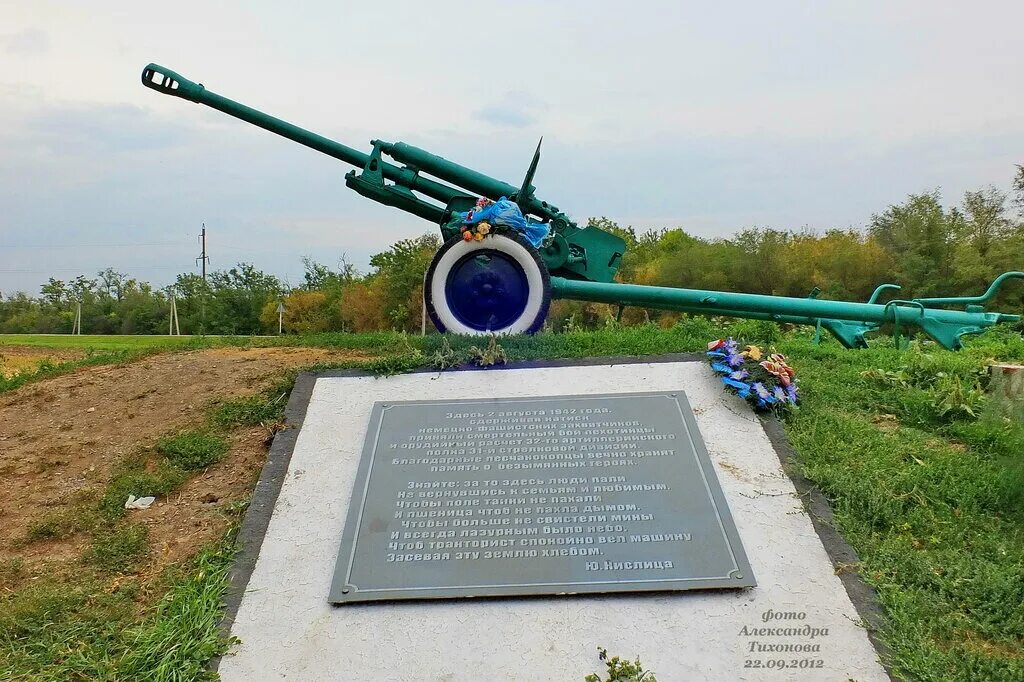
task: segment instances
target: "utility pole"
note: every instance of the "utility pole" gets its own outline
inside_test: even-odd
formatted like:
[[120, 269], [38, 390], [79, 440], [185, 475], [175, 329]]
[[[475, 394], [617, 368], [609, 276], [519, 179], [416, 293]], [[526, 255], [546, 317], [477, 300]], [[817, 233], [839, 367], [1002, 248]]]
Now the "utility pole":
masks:
[[196, 259], [197, 264], [201, 264], [202, 272], [202, 277], [205, 282], [206, 278], [206, 270], [209, 259], [206, 246], [206, 232], [205, 223], [203, 223], [200, 237], [201, 249], [201, 256]]
[[175, 335], [180, 336], [180, 330], [176, 305], [176, 298], [174, 293], [170, 293], [170, 306], [169, 329], [169, 335]]
[[81, 335], [81, 302], [76, 300], [76, 310], [74, 322], [73, 324], [72, 335]]
[[206, 286], [205, 288], [207, 274], [206, 272], [209, 261], [209, 257], [207, 254], [206, 239], [205, 221], [202, 225], [202, 229], [200, 237], [201, 249], [201, 256], [195, 260], [201, 265], [202, 271], [202, 277], [204, 284], [201, 294], [201, 333], [206, 334], [205, 324], [205, 320]]

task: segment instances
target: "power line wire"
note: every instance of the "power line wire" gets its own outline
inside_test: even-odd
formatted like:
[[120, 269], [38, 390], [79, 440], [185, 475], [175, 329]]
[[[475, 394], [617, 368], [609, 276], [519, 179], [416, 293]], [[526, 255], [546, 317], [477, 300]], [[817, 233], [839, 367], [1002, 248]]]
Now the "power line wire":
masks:
[[[115, 270], [119, 270], [123, 268], [108, 265], [102, 268], [49, 268], [36, 270], [24, 269], [0, 269], [0, 274], [33, 274], [63, 272], [71, 272], [82, 273], [95, 271], [98, 272], [104, 270], [109, 267]], [[174, 266], [157, 266], [137, 265], [135, 266], [129, 266], [123, 269], [152, 270], [175, 270], [184, 271], [185, 269]]]
[[152, 243], [128, 243], [106, 244], [70, 244], [66, 243], [54, 244], [0, 244], [0, 249], [18, 249], [41, 248], [49, 249], [56, 248], [111, 248], [134, 247], [171, 246], [180, 246], [184, 248], [186, 244], [179, 242], [154, 242]]

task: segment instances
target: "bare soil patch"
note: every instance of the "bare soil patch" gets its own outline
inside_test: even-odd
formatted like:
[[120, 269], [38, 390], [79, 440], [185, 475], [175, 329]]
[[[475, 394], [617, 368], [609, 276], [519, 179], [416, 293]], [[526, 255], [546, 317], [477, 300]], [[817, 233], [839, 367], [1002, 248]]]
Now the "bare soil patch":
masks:
[[85, 350], [75, 349], [37, 348], [29, 346], [6, 345], [8, 346], [0, 346], [0, 376], [9, 377], [24, 371], [34, 371], [44, 360], [56, 363], [79, 359], [85, 356]]
[[[363, 352], [308, 348], [236, 348], [232, 347], [155, 355], [123, 365], [84, 368], [68, 375], [34, 383], [0, 397], [0, 562], [20, 556], [29, 568], [76, 559], [90, 539], [84, 532], [69, 538], [23, 543], [32, 523], [102, 495], [115, 463], [150, 446], [160, 437], [205, 422], [205, 408], [216, 400], [252, 394], [272, 384], [283, 370], [323, 362], [336, 362], [369, 358]], [[237, 429], [231, 434], [231, 450], [221, 461], [192, 476], [180, 489], [159, 500], [148, 510], [129, 511], [129, 520], [148, 526], [153, 553], [142, 573], [155, 573], [168, 564], [192, 555], [201, 545], [221, 536], [228, 523], [224, 508], [247, 497], [263, 465], [271, 431], [256, 427]]]

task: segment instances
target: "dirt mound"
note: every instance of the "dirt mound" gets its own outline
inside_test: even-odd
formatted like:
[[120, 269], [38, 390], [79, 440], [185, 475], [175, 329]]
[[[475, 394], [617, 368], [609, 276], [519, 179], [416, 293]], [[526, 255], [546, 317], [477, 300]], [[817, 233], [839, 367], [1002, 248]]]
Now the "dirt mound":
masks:
[[[306, 348], [221, 348], [197, 351], [161, 354], [123, 365], [86, 368], [64, 376], [32, 384], [0, 397], [0, 561], [17, 555], [30, 562], [76, 557], [89, 538], [81, 534], [60, 540], [41, 541], [21, 546], [33, 523], [88, 496], [102, 495], [113, 466], [124, 457], [154, 443], [158, 437], [204, 422], [204, 408], [217, 399], [252, 394], [273, 383], [282, 370], [317, 363], [367, 358], [359, 352]], [[263, 464], [269, 432], [259, 428], [236, 429], [231, 438], [231, 450], [221, 461], [189, 479], [185, 485], [147, 510], [131, 511], [131, 519], [148, 525], [154, 553], [153, 570], [188, 554], [200, 545], [219, 536], [226, 525], [225, 506], [248, 495]]]

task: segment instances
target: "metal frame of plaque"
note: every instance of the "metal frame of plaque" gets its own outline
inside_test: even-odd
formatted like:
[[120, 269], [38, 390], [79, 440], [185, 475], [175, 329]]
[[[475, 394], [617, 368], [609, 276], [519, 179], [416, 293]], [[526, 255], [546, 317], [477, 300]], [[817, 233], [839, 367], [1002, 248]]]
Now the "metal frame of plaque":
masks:
[[373, 405], [329, 597], [336, 604], [385, 600], [679, 590], [750, 587], [757, 584], [684, 391], [668, 392], [455, 400], [378, 402]]

